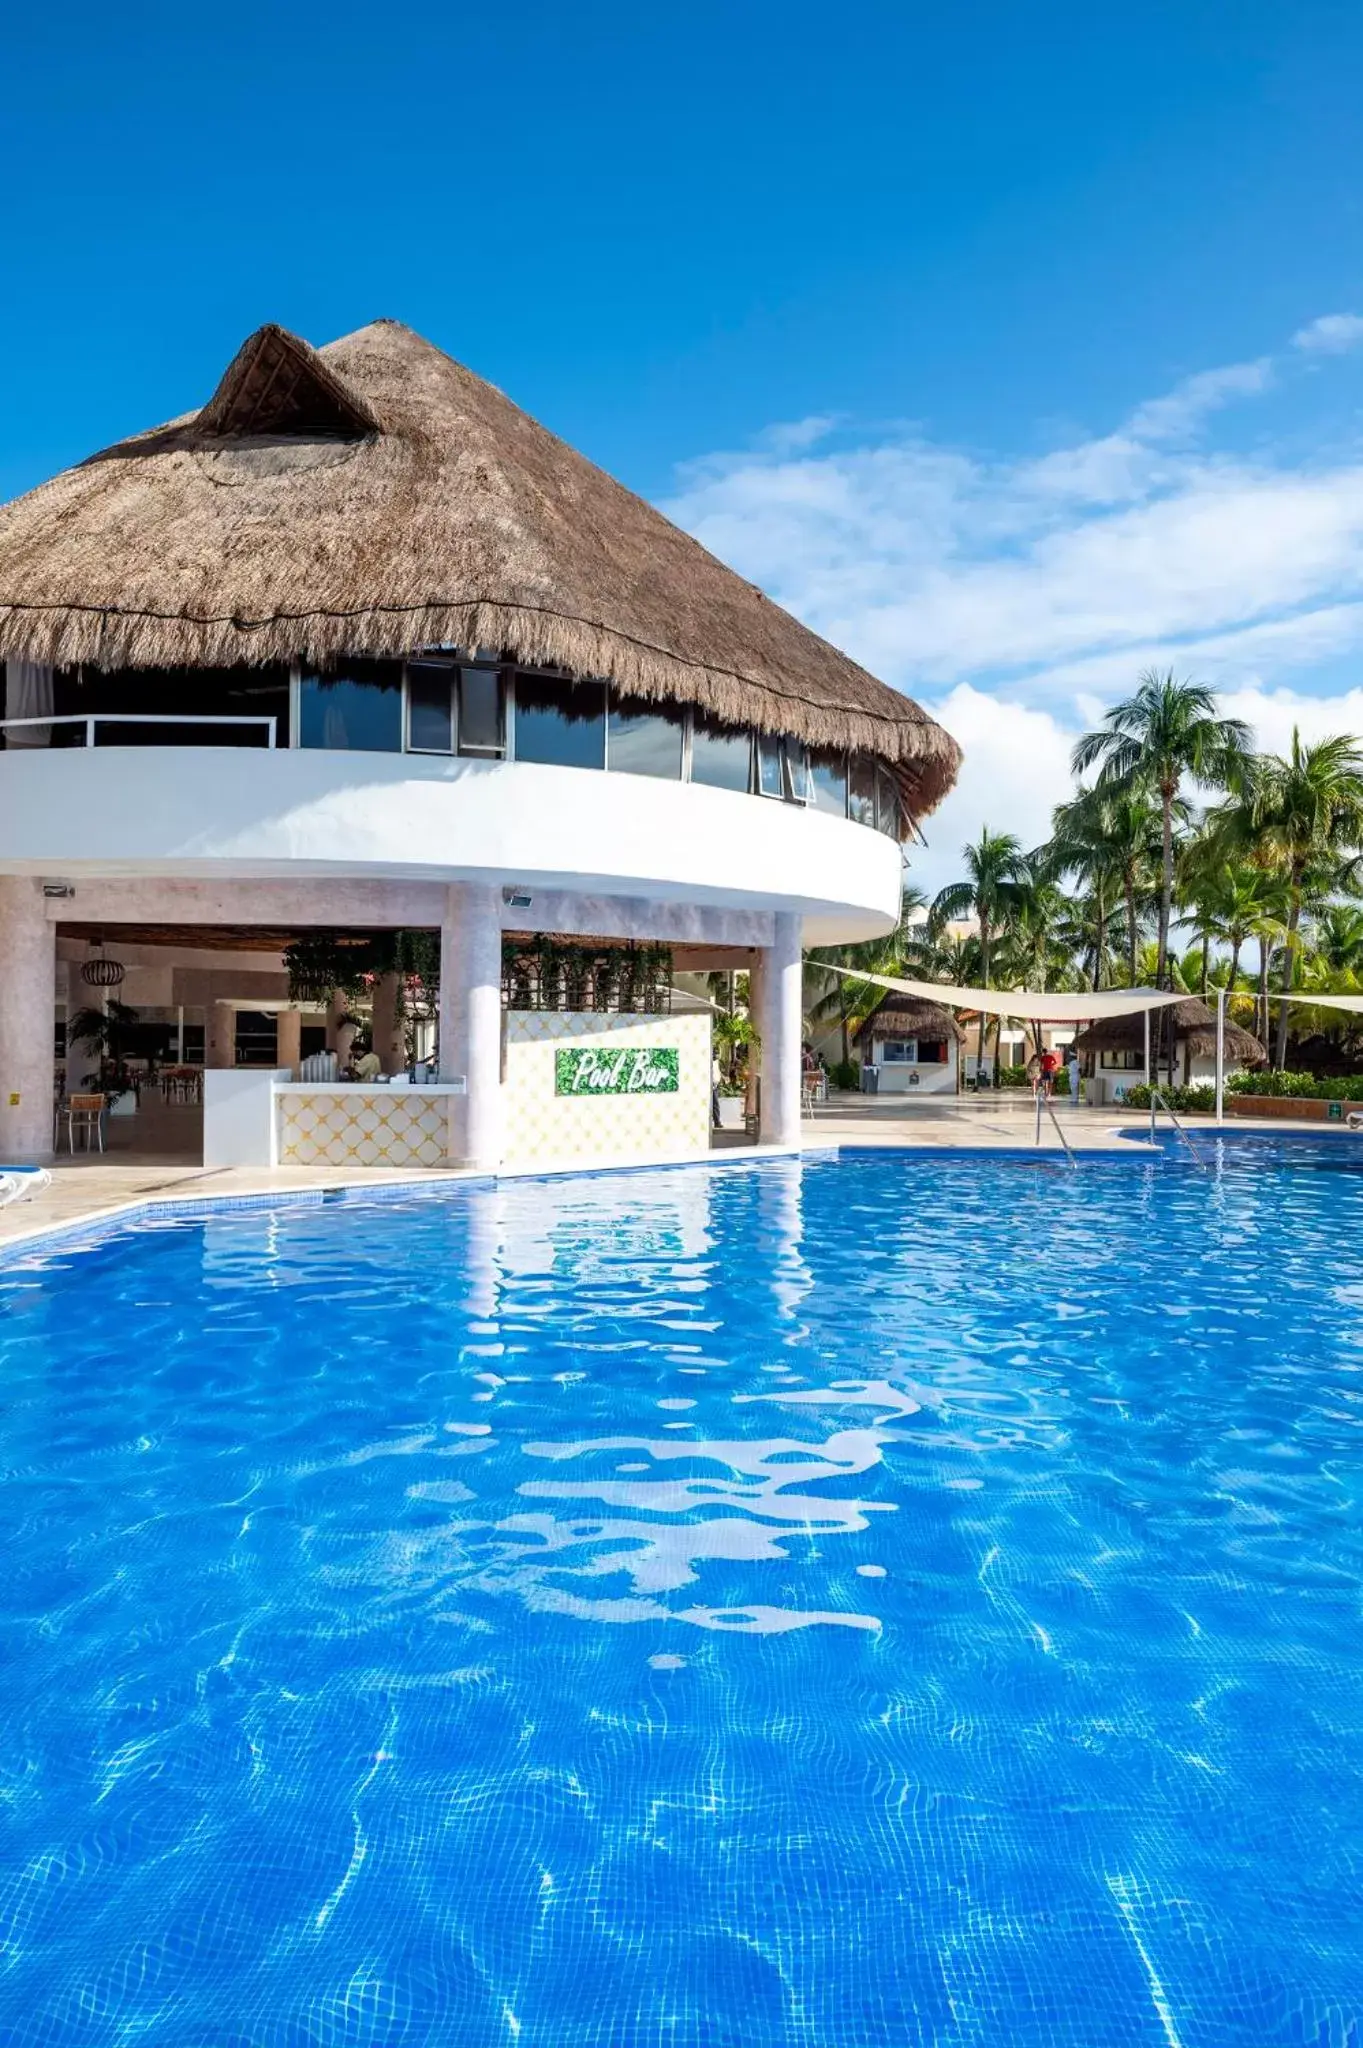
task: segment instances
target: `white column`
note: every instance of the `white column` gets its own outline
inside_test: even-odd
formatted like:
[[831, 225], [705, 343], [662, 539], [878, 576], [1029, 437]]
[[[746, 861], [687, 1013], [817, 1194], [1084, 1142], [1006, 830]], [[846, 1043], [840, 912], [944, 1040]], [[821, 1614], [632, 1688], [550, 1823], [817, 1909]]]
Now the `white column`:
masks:
[[502, 1139], [501, 1066], [501, 892], [495, 885], [457, 884], [448, 887], [441, 931], [439, 1070], [442, 1084], [463, 1076], [468, 1094], [452, 1100], [452, 1156], [460, 1163], [493, 1172], [500, 1166]]
[[296, 1008], [277, 1012], [277, 1031], [276, 1064], [278, 1068], [288, 1068], [296, 1080], [301, 1062], [301, 1013]]
[[762, 1140], [768, 1143], [796, 1147], [800, 1144], [802, 1041], [802, 963], [801, 920], [797, 914], [776, 913], [773, 945], [764, 951], [762, 961], [759, 1026], [762, 1042]]
[[55, 926], [46, 919], [40, 885], [26, 878], [0, 876], [0, 1163], [30, 1163], [51, 1158], [53, 1152], [56, 949]]

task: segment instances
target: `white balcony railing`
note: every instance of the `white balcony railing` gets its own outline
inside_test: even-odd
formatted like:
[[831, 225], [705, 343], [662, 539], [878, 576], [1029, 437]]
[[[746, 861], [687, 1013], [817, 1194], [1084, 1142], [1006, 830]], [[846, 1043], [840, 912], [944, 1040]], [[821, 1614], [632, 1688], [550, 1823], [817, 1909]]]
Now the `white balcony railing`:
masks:
[[[61, 727], [84, 727], [83, 746], [98, 746], [97, 732], [100, 727], [161, 726], [197, 728], [242, 727], [265, 728], [267, 748], [276, 748], [278, 743], [278, 717], [262, 715], [141, 714], [100, 713], [95, 715], [65, 714], [0, 720], [0, 733], [8, 746], [8, 734], [26, 729]], [[51, 741], [20, 741], [18, 751], [26, 745], [37, 750]]]

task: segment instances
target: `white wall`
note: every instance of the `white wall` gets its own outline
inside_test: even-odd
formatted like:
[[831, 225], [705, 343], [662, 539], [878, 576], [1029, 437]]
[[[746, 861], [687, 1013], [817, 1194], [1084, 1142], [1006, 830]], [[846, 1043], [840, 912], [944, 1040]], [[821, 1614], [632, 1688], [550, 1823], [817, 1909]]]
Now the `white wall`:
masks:
[[810, 945], [873, 936], [893, 928], [900, 902], [901, 850], [891, 838], [849, 821], [748, 795], [639, 776], [516, 763], [322, 751], [191, 748], [17, 750], [0, 755], [0, 871], [68, 878], [90, 875], [292, 878], [315, 875], [479, 881], [706, 906], [798, 913]]

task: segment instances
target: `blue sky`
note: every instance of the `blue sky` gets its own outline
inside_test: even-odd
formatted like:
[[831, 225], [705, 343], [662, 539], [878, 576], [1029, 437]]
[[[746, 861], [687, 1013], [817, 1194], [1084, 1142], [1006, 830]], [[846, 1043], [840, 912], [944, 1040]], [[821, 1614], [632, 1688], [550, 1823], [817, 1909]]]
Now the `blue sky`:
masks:
[[0, 212], [0, 493], [11, 495], [118, 435], [201, 402], [244, 333], [271, 317], [320, 342], [384, 313], [404, 319], [484, 374], [875, 668], [944, 712], [971, 754], [963, 789], [931, 836], [944, 854], [984, 816], [1031, 836], [1060, 789], [1067, 737], [1149, 657], [1210, 674], [1278, 742], [1295, 716], [1363, 728], [1363, 449], [1360, 445], [1363, 313], [1363, 9], [1323, 0], [1129, 6], [872, 4], [503, 5], [307, 10], [98, 9], [77, 3], [9, 22], [0, 134], [8, 166]]

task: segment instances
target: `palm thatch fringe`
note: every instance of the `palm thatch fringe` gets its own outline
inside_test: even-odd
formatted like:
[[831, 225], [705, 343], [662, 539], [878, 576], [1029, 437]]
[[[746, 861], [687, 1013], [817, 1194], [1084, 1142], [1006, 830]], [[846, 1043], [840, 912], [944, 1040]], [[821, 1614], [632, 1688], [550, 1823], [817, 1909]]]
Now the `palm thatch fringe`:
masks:
[[926, 1000], [891, 996], [859, 1025], [854, 1035], [854, 1041], [861, 1044], [875, 1035], [963, 1043], [966, 1034], [951, 1010]]
[[404, 327], [382, 320], [319, 351], [272, 326], [247, 339], [205, 410], [114, 446], [0, 510], [0, 655], [63, 667], [213, 667], [407, 655], [433, 646], [490, 648], [516, 661], [609, 680], [645, 700], [691, 703], [722, 720], [877, 757], [895, 768], [913, 816], [925, 815], [953, 785], [961, 757], [955, 741], [918, 706], [810, 631], [649, 506], [534, 422], [496, 390]]

